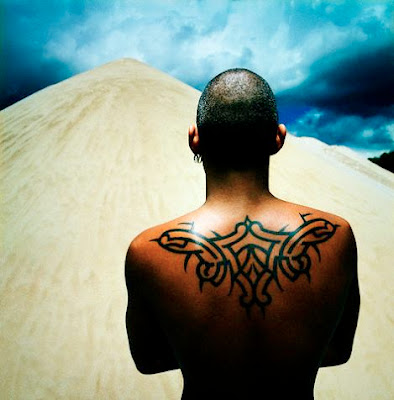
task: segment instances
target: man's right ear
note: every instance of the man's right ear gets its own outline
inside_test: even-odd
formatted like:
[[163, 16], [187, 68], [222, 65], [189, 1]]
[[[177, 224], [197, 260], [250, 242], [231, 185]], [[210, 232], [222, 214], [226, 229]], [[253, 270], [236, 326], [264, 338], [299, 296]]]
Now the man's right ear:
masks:
[[189, 142], [189, 146], [192, 151], [195, 155], [197, 155], [201, 154], [200, 151], [200, 140], [197, 128], [195, 124], [194, 124], [190, 126], [188, 132]]
[[276, 132], [274, 147], [271, 151], [271, 155], [275, 154], [283, 147], [287, 133], [287, 130], [284, 124], [279, 124], [277, 130], [277, 134]]

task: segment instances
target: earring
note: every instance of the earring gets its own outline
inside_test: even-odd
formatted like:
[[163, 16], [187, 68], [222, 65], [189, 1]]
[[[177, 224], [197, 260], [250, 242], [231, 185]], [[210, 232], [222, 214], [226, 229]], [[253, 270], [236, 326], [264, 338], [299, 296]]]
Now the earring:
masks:
[[201, 163], [202, 159], [201, 155], [199, 154], [195, 154], [194, 157], [194, 162], [199, 163]]

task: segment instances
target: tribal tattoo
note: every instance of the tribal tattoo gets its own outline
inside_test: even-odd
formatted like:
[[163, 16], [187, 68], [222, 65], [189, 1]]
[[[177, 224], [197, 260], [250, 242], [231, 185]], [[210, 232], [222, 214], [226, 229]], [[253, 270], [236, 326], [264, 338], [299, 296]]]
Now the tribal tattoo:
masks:
[[272, 301], [272, 297], [269, 291], [272, 282], [283, 292], [279, 279], [281, 275], [293, 282], [304, 274], [310, 282], [311, 257], [308, 253], [312, 248], [317, 254], [320, 261], [321, 258], [318, 245], [330, 239], [334, 234], [338, 226], [322, 218], [312, 218], [310, 214], [300, 214], [303, 222], [298, 228], [292, 231], [286, 231], [287, 225], [279, 231], [266, 230], [259, 221], [251, 221], [247, 216], [243, 222], [237, 223], [233, 232], [224, 236], [212, 231], [213, 237], [208, 237], [195, 231], [193, 223], [180, 223], [188, 228], [168, 229], [159, 238], [151, 240], [158, 243], [164, 249], [174, 253], [185, 255], [184, 268], [186, 272], [189, 265], [194, 267], [202, 290], [205, 283], [209, 283], [217, 287], [223, 282], [226, 276], [230, 274], [231, 284], [229, 296], [235, 284], [241, 289], [240, 304], [249, 311], [253, 305], [257, 305], [264, 314], [265, 309]]

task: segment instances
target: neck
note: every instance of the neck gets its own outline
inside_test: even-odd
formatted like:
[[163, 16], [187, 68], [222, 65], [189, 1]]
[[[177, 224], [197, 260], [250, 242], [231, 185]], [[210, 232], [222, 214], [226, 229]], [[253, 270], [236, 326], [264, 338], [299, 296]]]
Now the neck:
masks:
[[232, 171], [221, 171], [206, 169], [206, 204], [212, 205], [216, 204], [225, 205], [250, 206], [257, 204], [266, 199], [273, 197], [269, 191], [268, 182], [268, 177], [269, 167], [267, 165], [258, 170]]

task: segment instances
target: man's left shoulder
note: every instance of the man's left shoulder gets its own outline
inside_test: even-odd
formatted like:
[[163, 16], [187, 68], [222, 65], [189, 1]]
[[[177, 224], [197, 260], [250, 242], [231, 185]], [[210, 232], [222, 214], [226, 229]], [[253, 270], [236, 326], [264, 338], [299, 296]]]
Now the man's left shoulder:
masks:
[[129, 245], [126, 256], [126, 268], [142, 268], [150, 264], [154, 261], [157, 252], [154, 250], [157, 250], [156, 241], [165, 231], [175, 226], [179, 223], [178, 218], [174, 220], [151, 227], [141, 232], [133, 239]]
[[137, 268], [141, 267], [147, 263], [151, 255], [152, 241], [156, 238], [160, 231], [160, 226], [156, 226], [147, 229], [140, 233], [133, 239], [129, 245], [126, 256], [126, 268]]

